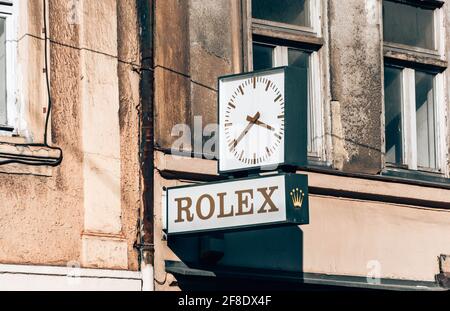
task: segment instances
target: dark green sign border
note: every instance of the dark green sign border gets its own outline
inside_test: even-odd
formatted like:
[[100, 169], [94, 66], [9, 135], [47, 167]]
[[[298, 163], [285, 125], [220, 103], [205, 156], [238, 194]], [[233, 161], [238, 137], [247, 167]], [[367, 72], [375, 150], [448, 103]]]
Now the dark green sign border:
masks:
[[[294, 225], [309, 224], [309, 205], [308, 182], [308, 176], [301, 174], [282, 173], [280, 174], [274, 174], [236, 179], [231, 179], [228, 181], [224, 181], [210, 182], [206, 184], [199, 184], [170, 187], [166, 188], [166, 229], [164, 230], [168, 236], [182, 236], [211, 232], [225, 232], [236, 231], [246, 229], [253, 229], [257, 227], [263, 227], [265, 228], [283, 225]], [[187, 232], [181, 232], [171, 233], [168, 231], [169, 225], [169, 191], [175, 189], [185, 189], [215, 184], [220, 184], [236, 182], [247, 180], [266, 178], [276, 177], [278, 176], [284, 176], [285, 190], [286, 220], [280, 222], [262, 223], [257, 224], [236, 226], [224, 228], [214, 228], [202, 230], [195, 230]], [[292, 190], [297, 188], [304, 193], [302, 208], [295, 208], [290, 194], [291, 190]]]

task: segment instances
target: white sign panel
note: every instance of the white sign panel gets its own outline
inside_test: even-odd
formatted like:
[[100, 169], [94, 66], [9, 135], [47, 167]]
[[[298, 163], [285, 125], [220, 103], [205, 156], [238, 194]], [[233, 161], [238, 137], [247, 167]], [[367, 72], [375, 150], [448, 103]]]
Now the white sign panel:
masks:
[[167, 228], [169, 234], [177, 233], [201, 231], [224, 228], [230, 228], [263, 224], [285, 222], [287, 217], [286, 211], [284, 174], [271, 177], [239, 180], [237, 181], [176, 188], [169, 188], [167, 194], [168, 209], [167, 214]]

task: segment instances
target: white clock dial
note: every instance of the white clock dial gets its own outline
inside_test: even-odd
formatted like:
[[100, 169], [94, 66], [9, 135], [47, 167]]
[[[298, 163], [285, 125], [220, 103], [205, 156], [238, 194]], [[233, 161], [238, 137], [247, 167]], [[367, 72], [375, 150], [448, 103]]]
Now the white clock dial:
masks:
[[233, 81], [225, 82], [224, 88], [225, 92], [221, 89], [220, 114], [220, 133], [221, 141], [220, 145], [221, 167], [223, 163], [231, 169], [237, 169], [270, 165], [282, 162], [284, 155], [284, 104], [284, 82], [282, 73], [273, 73], [264, 75], [248, 76], [246, 78]]

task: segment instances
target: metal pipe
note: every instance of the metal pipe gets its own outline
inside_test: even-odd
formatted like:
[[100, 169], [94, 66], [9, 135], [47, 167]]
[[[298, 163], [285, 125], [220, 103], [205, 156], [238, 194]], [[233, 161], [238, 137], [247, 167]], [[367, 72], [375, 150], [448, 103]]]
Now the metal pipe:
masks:
[[142, 197], [143, 201], [142, 228], [140, 245], [141, 257], [141, 271], [143, 279], [143, 291], [154, 291], [154, 128], [153, 123], [154, 121], [153, 114], [154, 82], [153, 61], [153, 40], [154, 18], [154, 0], [148, 0], [146, 1], [137, 1], [139, 15], [140, 29], [141, 70], [140, 89], [140, 100], [141, 112], [140, 117], [141, 139], [140, 153], [141, 163], [141, 174], [143, 181]]

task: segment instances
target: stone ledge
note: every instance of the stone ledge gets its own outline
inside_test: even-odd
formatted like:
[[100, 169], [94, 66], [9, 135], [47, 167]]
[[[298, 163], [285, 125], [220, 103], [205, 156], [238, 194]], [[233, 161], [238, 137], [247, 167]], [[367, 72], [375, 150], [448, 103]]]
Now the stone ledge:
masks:
[[126, 240], [116, 237], [95, 235], [89, 234], [90, 235], [83, 234], [82, 239], [82, 266], [86, 268], [113, 269], [128, 269], [128, 245]]
[[[52, 266], [45, 266], [23, 265], [4, 264], [0, 264], [0, 274], [24, 274], [39, 275], [60, 276], [64, 276], [71, 275], [70, 271], [74, 267]], [[139, 271], [119, 270], [104, 269], [82, 268], [77, 268], [77, 276], [84, 278], [105, 278], [128, 279], [141, 280], [141, 274]]]
[[5, 291], [103, 291], [142, 291], [142, 277], [140, 271], [127, 271], [100, 269], [92, 269], [67, 267], [20, 265], [4, 265], [0, 264], [0, 290]]

